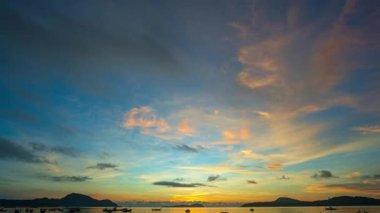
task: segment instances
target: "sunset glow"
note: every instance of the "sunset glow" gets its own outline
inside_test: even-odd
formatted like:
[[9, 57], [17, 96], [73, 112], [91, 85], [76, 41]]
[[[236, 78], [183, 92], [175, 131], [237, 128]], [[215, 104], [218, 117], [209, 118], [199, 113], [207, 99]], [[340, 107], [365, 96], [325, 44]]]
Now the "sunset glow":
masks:
[[100, 1], [0, 0], [0, 192], [0, 198], [18, 199], [44, 197], [61, 197], [72, 192], [87, 194], [99, 199], [111, 199], [115, 201], [172, 201], [241, 202], [274, 200], [279, 197], [290, 197], [303, 200], [315, 200], [344, 195], [380, 198], [380, 11], [380, 1], [330, 0], [281, 1], [274, 0], [198, 1], [122, 1], [114, 0]]

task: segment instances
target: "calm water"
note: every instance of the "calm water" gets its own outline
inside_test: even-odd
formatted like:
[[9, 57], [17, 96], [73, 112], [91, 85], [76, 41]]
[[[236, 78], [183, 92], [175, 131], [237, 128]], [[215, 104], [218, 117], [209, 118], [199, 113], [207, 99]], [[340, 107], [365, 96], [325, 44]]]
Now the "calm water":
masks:
[[[250, 211], [250, 208], [219, 208], [221, 207], [215, 208], [164, 208], [160, 211], [152, 211], [151, 208], [134, 207], [131, 213], [185, 213], [185, 209], [190, 209], [191, 213], [219, 213], [223, 212], [234, 213], [355, 213], [359, 209], [365, 210], [371, 213], [380, 213], [380, 207], [337, 207], [337, 210], [333, 211], [327, 211], [322, 207], [268, 207], [254, 208], [253, 212]], [[79, 213], [105, 213], [101, 210], [104, 208], [82, 208]], [[4, 213], [14, 213], [14, 208], [5, 208], [6, 212]], [[21, 213], [26, 213], [25, 208], [21, 208]], [[62, 213], [60, 212], [48, 211], [45, 213]], [[39, 209], [34, 209], [34, 213], [39, 213]], [[66, 209], [63, 213], [69, 213]], [[116, 213], [124, 213], [120, 211], [115, 212]]]

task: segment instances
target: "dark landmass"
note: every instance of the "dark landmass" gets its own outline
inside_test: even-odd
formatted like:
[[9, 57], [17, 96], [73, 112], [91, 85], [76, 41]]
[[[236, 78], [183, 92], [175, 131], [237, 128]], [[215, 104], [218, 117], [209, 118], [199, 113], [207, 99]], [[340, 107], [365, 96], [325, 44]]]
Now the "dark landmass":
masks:
[[41, 198], [30, 200], [12, 200], [0, 199], [0, 206], [5, 207], [115, 207], [119, 206], [110, 200], [97, 200], [88, 196], [76, 193], [72, 193], [60, 199]]
[[380, 205], [380, 199], [376, 199], [367, 197], [357, 197], [345, 196], [342, 196], [338, 197], [334, 197], [327, 200], [309, 201], [302, 201], [290, 198], [282, 197], [281, 197], [274, 201], [268, 202], [258, 202], [243, 204], [242, 207], [279, 207], [302, 206], [371, 206]]
[[200, 207], [204, 207], [204, 205], [197, 203], [193, 204], [185, 205], [186, 204], [180, 205], [166, 206], [164, 207], [186, 207], [191, 208]]

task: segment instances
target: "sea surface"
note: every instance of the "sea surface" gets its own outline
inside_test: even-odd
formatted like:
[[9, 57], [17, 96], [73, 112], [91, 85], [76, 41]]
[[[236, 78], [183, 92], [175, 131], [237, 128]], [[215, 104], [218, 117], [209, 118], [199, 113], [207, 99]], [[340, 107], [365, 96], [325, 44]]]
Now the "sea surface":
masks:
[[[245, 208], [240, 207], [236, 208], [224, 207], [211, 208], [207, 207], [199, 208], [163, 208], [159, 211], [152, 211], [152, 208], [142, 207], [132, 207], [132, 213], [185, 213], [186, 210], [189, 209], [191, 213], [355, 213], [359, 210], [365, 210], [371, 213], [380, 213], [380, 206], [365, 206], [361, 207], [335, 207], [338, 209], [333, 211], [325, 210], [325, 207], [259, 207], [251, 208], [255, 211], [251, 211], [249, 207]], [[82, 208], [78, 213], [104, 213], [102, 208]], [[4, 208], [5, 212], [3, 213], [14, 213], [15, 208]], [[68, 209], [66, 209], [62, 212], [56, 211], [46, 211], [46, 213], [69, 213]], [[34, 208], [33, 213], [40, 213], [39, 208]], [[21, 213], [26, 213], [25, 208], [17, 208], [21, 210]], [[121, 211], [116, 211], [115, 213], [124, 213]]]

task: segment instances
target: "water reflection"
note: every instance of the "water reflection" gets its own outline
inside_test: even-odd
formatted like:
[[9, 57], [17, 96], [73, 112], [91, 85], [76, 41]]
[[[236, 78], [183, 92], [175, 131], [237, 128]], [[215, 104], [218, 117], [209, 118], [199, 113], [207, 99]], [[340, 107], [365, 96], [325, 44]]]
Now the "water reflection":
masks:
[[[355, 213], [359, 210], [363, 211], [364, 209], [370, 213], [380, 213], [380, 207], [339, 207], [335, 210], [330, 211], [325, 209], [325, 207], [272, 207], [250, 208], [223, 208], [217, 207], [219, 208], [160, 208], [160, 213], [186, 213], [186, 210], [190, 210], [191, 213], [219, 213], [223, 212], [228, 213]], [[16, 213], [17, 211], [20, 213], [28, 213], [32, 209], [34, 213], [40, 213], [41, 208], [2, 208], [2, 212], [7, 213]], [[104, 213], [103, 208], [82, 208], [76, 213]], [[132, 208], [132, 213], [153, 213], [152, 208], [134, 207], [136, 208]], [[69, 208], [64, 208], [62, 212], [65, 213], [69, 213], [71, 212]], [[46, 211], [46, 213], [52, 213], [55, 211]]]

